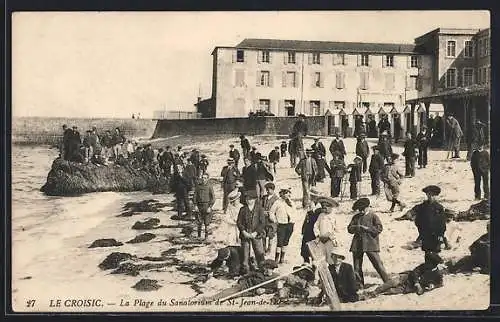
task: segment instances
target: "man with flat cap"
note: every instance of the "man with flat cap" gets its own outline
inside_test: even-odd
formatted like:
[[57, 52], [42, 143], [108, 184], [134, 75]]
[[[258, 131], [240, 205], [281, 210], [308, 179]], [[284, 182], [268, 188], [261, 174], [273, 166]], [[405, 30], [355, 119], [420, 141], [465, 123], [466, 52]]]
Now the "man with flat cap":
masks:
[[229, 145], [230, 149], [229, 154], [229, 158], [231, 158], [233, 159], [235, 163], [235, 167], [238, 168], [239, 168], [240, 153], [239, 152], [234, 146], [234, 144], [231, 144]]
[[379, 141], [378, 143], [379, 151], [382, 157], [389, 162], [391, 161], [391, 156], [393, 153], [391, 144], [389, 140], [387, 131], [383, 131], [380, 135]]
[[342, 139], [339, 138], [339, 134], [335, 132], [335, 136], [330, 145], [329, 150], [332, 155], [332, 157], [335, 153], [339, 153], [342, 159], [344, 159], [346, 152], [345, 146]]
[[303, 194], [302, 203], [303, 208], [306, 208], [309, 203], [309, 191], [311, 187], [315, 185], [315, 178], [317, 174], [318, 170], [316, 162], [312, 157], [312, 150], [307, 148], [306, 153], [306, 157], [300, 160], [298, 164], [295, 169], [295, 171], [301, 178]]
[[348, 232], [354, 235], [353, 238], [350, 250], [353, 254], [353, 260], [354, 270], [357, 275], [356, 277], [359, 285], [363, 288], [364, 284], [363, 269], [362, 270], [363, 257], [365, 252], [377, 272], [385, 283], [389, 280], [389, 278], [379, 254], [380, 250], [379, 241], [379, 235], [383, 229], [382, 223], [376, 214], [367, 210], [370, 204], [370, 200], [367, 198], [361, 198], [354, 202], [352, 209], [356, 212], [347, 228]]
[[222, 179], [223, 201], [223, 207], [224, 213], [226, 213], [228, 202], [228, 197], [229, 193], [233, 191], [236, 187], [236, 182], [241, 176], [239, 170], [235, 167], [233, 158], [229, 158], [227, 161], [227, 165], [222, 169], [221, 174]]
[[218, 250], [218, 254], [216, 259], [211, 262], [210, 266], [212, 273], [221, 267], [225, 264], [229, 269], [229, 277], [235, 277], [240, 275], [241, 269], [241, 262], [242, 256], [241, 247], [237, 246], [228, 246]]
[[263, 239], [263, 247], [266, 253], [270, 253], [275, 240], [277, 230], [276, 215], [279, 197], [275, 190], [275, 184], [272, 182], [267, 182], [264, 187], [265, 187], [266, 193], [262, 199], [262, 204], [264, 209], [266, 220], [265, 235]]
[[381, 173], [384, 167], [384, 161], [382, 156], [380, 155], [378, 146], [372, 146], [373, 152], [369, 166], [369, 170], [371, 181], [371, 185], [372, 195], [380, 196], [380, 183]]
[[422, 243], [422, 250], [427, 253], [429, 252], [438, 253], [441, 251], [441, 243], [446, 241], [444, 239], [444, 234], [446, 230], [446, 225], [447, 219], [445, 213], [445, 209], [435, 198], [440, 194], [441, 190], [437, 185], [429, 185], [421, 190], [427, 195], [427, 200], [416, 206], [415, 213], [415, 224], [419, 233], [419, 238]]

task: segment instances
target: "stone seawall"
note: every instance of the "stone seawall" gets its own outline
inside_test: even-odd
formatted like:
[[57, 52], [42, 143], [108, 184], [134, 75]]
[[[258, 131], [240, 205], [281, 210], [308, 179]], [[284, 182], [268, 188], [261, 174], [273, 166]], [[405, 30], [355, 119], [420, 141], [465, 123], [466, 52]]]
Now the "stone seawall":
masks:
[[[204, 119], [176, 120], [159, 120], [153, 134], [153, 138], [161, 138], [176, 135], [233, 134], [239, 134], [244, 133], [250, 135], [269, 134], [288, 135], [293, 127], [298, 118], [296, 117], [260, 117], [256, 118], [226, 118]], [[306, 121], [308, 125], [309, 135], [327, 135], [327, 118], [323, 116], [314, 116], [312, 117], [307, 117]]]
[[54, 118], [32, 117], [17, 117], [12, 119], [12, 144], [24, 144], [57, 145], [60, 141], [62, 137], [62, 125], [65, 124], [70, 127], [76, 125], [82, 135], [93, 126], [96, 126], [99, 132], [107, 130], [112, 130], [118, 126], [126, 137], [145, 137], [150, 138], [154, 131], [157, 122], [150, 119], [113, 119], [97, 118], [93, 119], [81, 118]]

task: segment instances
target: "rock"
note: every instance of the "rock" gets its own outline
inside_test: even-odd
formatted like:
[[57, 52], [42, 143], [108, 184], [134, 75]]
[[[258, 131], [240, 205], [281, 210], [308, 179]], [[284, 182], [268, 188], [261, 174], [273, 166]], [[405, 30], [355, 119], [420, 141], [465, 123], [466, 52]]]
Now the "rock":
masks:
[[124, 244], [113, 239], [97, 239], [99, 240], [95, 240], [89, 247], [89, 248], [106, 247], [110, 247], [121, 246]]
[[160, 220], [156, 218], [150, 218], [143, 222], [137, 221], [132, 227], [132, 229], [140, 230], [144, 230], [158, 228], [155, 226], [158, 226], [160, 222]]
[[53, 163], [51, 169], [48, 174], [46, 182], [39, 190], [47, 195], [56, 196], [63, 196], [78, 195], [84, 193], [110, 191], [122, 192], [133, 191], [151, 191], [158, 185], [158, 178], [145, 169], [136, 170], [128, 165], [117, 166], [119, 165], [111, 164], [104, 166], [98, 166], [92, 163], [84, 164], [64, 160], [58, 157]]
[[203, 274], [207, 274], [210, 270], [206, 265], [204, 265], [196, 263], [185, 263], [185, 264], [178, 267], [177, 268], [178, 270], [192, 274], [197, 275]]
[[118, 252], [113, 252], [104, 259], [104, 261], [97, 266], [103, 270], [114, 269], [118, 267], [121, 262], [131, 259], [133, 257], [131, 254]]
[[164, 256], [175, 255], [177, 253], [177, 249], [175, 248], [171, 248], [167, 250], [162, 252], [161, 255]]
[[133, 286], [131, 287], [139, 291], [152, 291], [157, 290], [163, 286], [159, 285], [157, 280], [143, 279], [142, 279]]
[[125, 243], [138, 243], [147, 242], [157, 237], [155, 236], [157, 235], [150, 233], [144, 233], [137, 236], [133, 239]]
[[127, 202], [123, 208], [125, 212], [160, 212], [162, 208], [166, 207], [168, 205], [164, 203], [160, 203], [158, 200], [152, 199], [148, 199], [150, 200], [145, 200], [138, 202]]
[[118, 268], [114, 270], [111, 274], [123, 274], [132, 276], [136, 276], [139, 275], [140, 271], [140, 266], [135, 264], [129, 263], [121, 263]]

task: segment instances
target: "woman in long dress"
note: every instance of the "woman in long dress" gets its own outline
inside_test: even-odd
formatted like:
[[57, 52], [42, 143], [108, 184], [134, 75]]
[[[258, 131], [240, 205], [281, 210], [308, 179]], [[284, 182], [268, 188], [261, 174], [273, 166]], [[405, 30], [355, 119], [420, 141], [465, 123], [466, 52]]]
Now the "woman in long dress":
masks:
[[237, 220], [240, 208], [241, 208], [240, 199], [241, 193], [236, 189], [229, 193], [228, 198], [228, 205], [226, 213], [224, 217], [225, 222], [228, 228], [223, 231], [226, 233], [226, 242], [227, 246], [241, 246], [241, 242], [239, 236], [239, 231], [237, 225]]
[[391, 161], [385, 165], [384, 174], [382, 178], [384, 185], [384, 190], [388, 201], [391, 201], [391, 205], [390, 212], [393, 212], [396, 204], [400, 207], [401, 212], [406, 206], [403, 202], [399, 200], [400, 186], [402, 182], [403, 175], [395, 163], [395, 161], [399, 158], [398, 154], [393, 153], [391, 156]]

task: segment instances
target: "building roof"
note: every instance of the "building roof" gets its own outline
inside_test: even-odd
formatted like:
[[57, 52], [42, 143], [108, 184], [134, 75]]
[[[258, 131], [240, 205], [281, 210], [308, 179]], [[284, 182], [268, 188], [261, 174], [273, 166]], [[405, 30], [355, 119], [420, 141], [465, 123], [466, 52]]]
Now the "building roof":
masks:
[[437, 28], [435, 29], [430, 31], [416, 38], [415, 39], [415, 43], [420, 43], [429, 37], [433, 35], [439, 35], [437, 34], [444, 35], [474, 35], [481, 31], [479, 30], [481, 29], [473, 29], [453, 28]]
[[313, 51], [322, 52], [338, 52], [383, 53], [414, 53], [416, 45], [410, 44], [398, 44], [376, 43], [348, 42], [313, 41], [293, 40], [269, 39], [260, 39], [246, 38], [236, 46], [236, 48], [249, 49], [263, 49], [287, 51], [300, 51], [309, 52]]
[[490, 87], [487, 85], [483, 85], [476, 84], [466, 87], [461, 87], [450, 89], [435, 93], [425, 97], [416, 98], [416, 99], [407, 100], [407, 102], [412, 102], [427, 101], [437, 103], [439, 103], [441, 99], [446, 98], [460, 98], [478, 96], [487, 96], [490, 91]]

